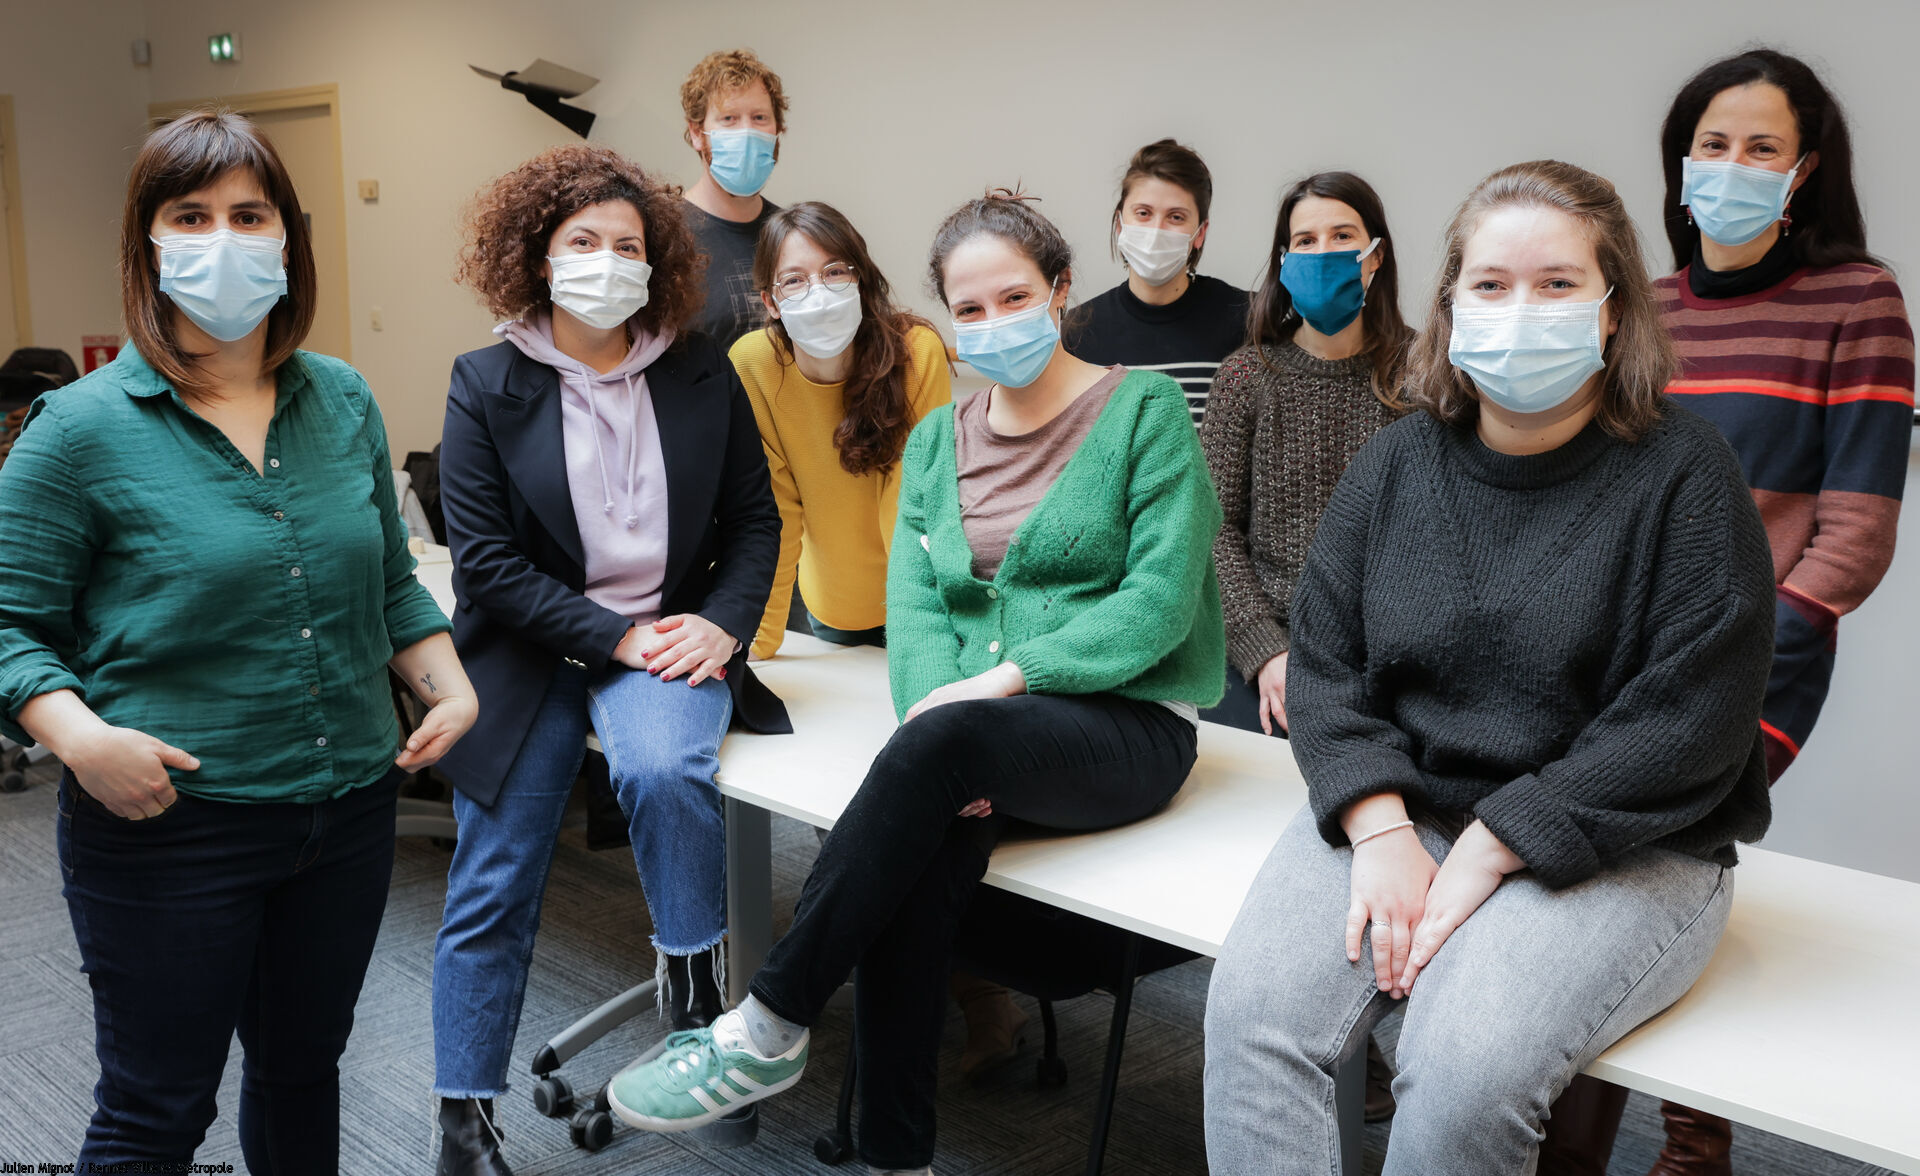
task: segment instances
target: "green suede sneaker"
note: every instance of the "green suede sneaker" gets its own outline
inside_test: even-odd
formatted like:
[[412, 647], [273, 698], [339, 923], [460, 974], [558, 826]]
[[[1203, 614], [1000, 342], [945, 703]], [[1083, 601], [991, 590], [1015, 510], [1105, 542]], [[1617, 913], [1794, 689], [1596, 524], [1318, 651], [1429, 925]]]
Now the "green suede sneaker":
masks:
[[669, 1034], [657, 1055], [615, 1076], [606, 1089], [612, 1113], [628, 1125], [651, 1132], [683, 1132], [702, 1127], [740, 1108], [787, 1089], [799, 1081], [807, 1063], [810, 1034], [804, 1034], [790, 1050], [774, 1058], [764, 1058], [751, 1050], [740, 1014], [731, 1011], [718, 1018], [712, 1026]]

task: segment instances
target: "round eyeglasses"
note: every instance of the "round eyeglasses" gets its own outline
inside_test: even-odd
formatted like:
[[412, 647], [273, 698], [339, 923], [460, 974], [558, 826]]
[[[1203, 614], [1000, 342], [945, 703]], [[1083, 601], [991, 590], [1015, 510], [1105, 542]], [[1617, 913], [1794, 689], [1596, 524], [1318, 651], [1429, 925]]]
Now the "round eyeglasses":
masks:
[[840, 292], [856, 282], [856, 272], [853, 266], [843, 262], [831, 262], [818, 273], [811, 275], [798, 270], [786, 271], [776, 276], [772, 288], [773, 295], [782, 303], [799, 301], [806, 296], [813, 281], [817, 279], [820, 285], [829, 291]]

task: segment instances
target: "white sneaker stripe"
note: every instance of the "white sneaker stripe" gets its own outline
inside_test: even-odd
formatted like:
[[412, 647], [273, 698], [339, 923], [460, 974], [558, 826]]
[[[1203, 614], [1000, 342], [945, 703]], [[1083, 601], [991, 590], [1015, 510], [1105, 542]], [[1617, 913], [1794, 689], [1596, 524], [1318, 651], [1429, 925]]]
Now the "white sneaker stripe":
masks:
[[709, 1112], [714, 1112], [721, 1109], [721, 1105], [717, 1102], [704, 1090], [698, 1087], [690, 1089], [689, 1094]]
[[737, 1086], [748, 1093], [764, 1091], [766, 1087], [746, 1076], [737, 1069], [729, 1069], [725, 1076]]

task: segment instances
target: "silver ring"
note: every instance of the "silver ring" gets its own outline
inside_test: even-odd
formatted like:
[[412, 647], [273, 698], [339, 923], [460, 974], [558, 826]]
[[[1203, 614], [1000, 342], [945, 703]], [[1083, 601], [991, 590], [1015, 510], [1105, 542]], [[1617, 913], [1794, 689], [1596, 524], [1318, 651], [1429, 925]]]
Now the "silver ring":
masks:
[[1377, 921], [1370, 924], [1371, 927], [1377, 929], [1384, 929], [1391, 930], [1391, 924], [1387, 922]]

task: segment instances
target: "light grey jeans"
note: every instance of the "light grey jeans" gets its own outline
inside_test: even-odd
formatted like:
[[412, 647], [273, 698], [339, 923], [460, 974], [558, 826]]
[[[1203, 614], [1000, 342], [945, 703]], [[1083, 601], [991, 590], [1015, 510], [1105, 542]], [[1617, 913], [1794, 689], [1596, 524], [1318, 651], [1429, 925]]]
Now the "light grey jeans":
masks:
[[[1395, 1116], [1383, 1176], [1531, 1176], [1547, 1110], [1574, 1075], [1627, 1032], [1679, 999], [1703, 971], [1727, 925], [1733, 874], [1721, 866], [1669, 851], [1643, 848], [1560, 892], [1549, 890], [1527, 873], [1510, 876], [1446, 942], [1414, 984], [1399, 1041]], [[1375, 987], [1370, 945], [1363, 945], [1360, 964], [1347, 962], [1344, 944], [1352, 849], [1327, 845], [1304, 808], [1280, 837], [1241, 908], [1214, 969], [1206, 1014], [1205, 1127], [1212, 1176], [1337, 1176], [1340, 1170], [1334, 1112], [1334, 1071], [1349, 1042], [1358, 1044], [1393, 1003]], [[1451, 837], [1430, 817], [1416, 827], [1429, 852], [1443, 861]]]

